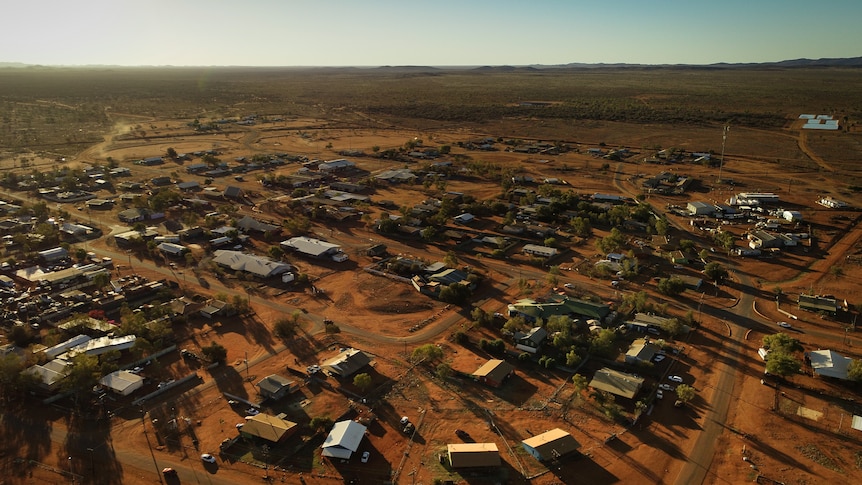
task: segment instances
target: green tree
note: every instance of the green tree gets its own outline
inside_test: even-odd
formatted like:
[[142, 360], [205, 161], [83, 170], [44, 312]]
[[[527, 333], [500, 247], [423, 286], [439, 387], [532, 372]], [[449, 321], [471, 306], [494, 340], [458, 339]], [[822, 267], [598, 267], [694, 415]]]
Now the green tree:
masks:
[[99, 361], [97, 357], [81, 353], [73, 357], [71, 364], [66, 370], [66, 378], [61, 381], [64, 389], [74, 394], [76, 403], [80, 397], [86, 395], [92, 388], [98, 384], [99, 374], [100, 370]]
[[847, 371], [849, 379], [855, 382], [859, 382], [862, 381], [862, 360], [858, 359], [854, 359], [849, 363]]
[[225, 363], [227, 358], [227, 349], [223, 346], [216, 342], [212, 342], [211, 344], [202, 348], [201, 350], [204, 356], [208, 361], [213, 363], [217, 363], [221, 365]]
[[455, 268], [458, 264], [458, 259], [456, 254], [452, 251], [448, 251], [445, 256], [443, 261], [446, 266], [450, 268]]
[[732, 233], [725, 231], [719, 231], [714, 234], [714, 240], [716, 244], [722, 247], [725, 251], [729, 253], [733, 249], [735, 245], [735, 237]]
[[683, 403], [687, 403], [694, 399], [696, 392], [694, 388], [688, 385], [684, 384], [680, 384], [676, 389], [676, 393], [678, 400], [682, 401]]
[[330, 429], [334, 425], [334, 421], [330, 417], [326, 416], [318, 416], [311, 419], [309, 425], [310, 428], [315, 431], [326, 430]]
[[296, 333], [298, 325], [298, 320], [299, 316], [297, 312], [294, 312], [289, 318], [281, 318], [276, 321], [273, 328], [274, 334], [279, 338], [285, 340], [292, 338]]
[[683, 331], [683, 324], [676, 318], [668, 318], [660, 323], [660, 328], [670, 335], [674, 337], [680, 335]]
[[655, 221], [655, 228], [656, 234], [662, 236], [666, 236], [668, 231], [669, 225], [666, 219], [662, 218]]
[[681, 278], [675, 277], [665, 278], [660, 279], [657, 285], [658, 291], [665, 295], [676, 296], [682, 293], [685, 289], [685, 282]]
[[357, 388], [364, 392], [368, 390], [371, 386], [373, 382], [371, 376], [366, 373], [359, 373], [354, 376], [353, 383]]
[[589, 382], [586, 377], [580, 374], [575, 374], [572, 379], [576, 393], [580, 393], [587, 389]]
[[435, 372], [436, 376], [441, 379], [445, 380], [451, 377], [454, 373], [450, 365], [444, 362], [437, 365]]
[[801, 364], [799, 360], [795, 358], [791, 354], [781, 351], [771, 350], [766, 361], [766, 371], [771, 374], [786, 377], [798, 373], [801, 368]]
[[167, 157], [173, 160], [177, 158], [177, 154], [176, 150], [172, 147], [168, 147], [170, 148], [167, 148], [166, 153]]
[[411, 355], [411, 359], [415, 362], [421, 361], [428, 362], [432, 362], [440, 360], [443, 356], [443, 352], [441, 348], [433, 344], [429, 343], [418, 347], [414, 349]]
[[[764, 348], [768, 349], [772, 352], [791, 354], [794, 352], [802, 351], [803, 348], [799, 341], [782, 332], [776, 333], [776, 334], [764, 336], [762, 340]], [[772, 358], [770, 353], [770, 359]]]
[[705, 265], [704, 269], [704, 273], [706, 276], [714, 281], [719, 282], [725, 279], [728, 275], [728, 271], [724, 266], [717, 262], [710, 262]]

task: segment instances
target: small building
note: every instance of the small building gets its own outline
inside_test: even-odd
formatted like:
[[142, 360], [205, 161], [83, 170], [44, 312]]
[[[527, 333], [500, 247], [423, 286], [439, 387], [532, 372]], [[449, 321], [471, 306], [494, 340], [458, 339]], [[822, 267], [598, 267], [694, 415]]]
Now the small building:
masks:
[[798, 308], [814, 312], [824, 312], [831, 315], [835, 315], [840, 307], [836, 299], [829, 297], [813, 295], [806, 295], [800, 294], [798, 300]]
[[495, 443], [460, 443], [456, 444], [447, 444], [447, 451], [450, 464], [452, 468], [480, 468], [499, 467], [501, 463], [498, 449]]
[[101, 378], [99, 382], [100, 385], [114, 392], [123, 396], [127, 396], [131, 394], [142, 387], [144, 383], [144, 379], [140, 376], [125, 370], [118, 370], [107, 375]]
[[169, 242], [161, 242], [156, 248], [165, 255], [172, 257], [180, 257], [190, 250], [185, 246]]
[[533, 328], [525, 334], [519, 332], [515, 334], [516, 348], [523, 351], [535, 354], [539, 349], [547, 338], [548, 334], [547, 330], [543, 327], [538, 326]]
[[497, 359], [491, 359], [477, 369], [472, 375], [476, 380], [492, 387], [500, 387], [506, 379], [514, 375], [515, 371], [514, 366], [505, 361]]
[[363, 352], [357, 349], [350, 348], [340, 352], [340, 353], [334, 357], [326, 360], [321, 364], [321, 368], [328, 373], [344, 378], [351, 376], [367, 365], [371, 363], [371, 358]]
[[575, 451], [581, 446], [571, 434], [559, 428], [551, 430], [524, 440], [521, 443], [525, 451], [538, 460], [543, 462], [552, 461]]
[[817, 203], [825, 207], [836, 209], [843, 209], [849, 206], [846, 202], [836, 199], [832, 197], [827, 196], [822, 198], [818, 199]]
[[691, 215], [712, 215], [715, 211], [715, 206], [711, 204], [698, 201], [690, 202], [686, 205], [688, 210]]
[[589, 384], [593, 389], [607, 392], [611, 394], [629, 399], [633, 399], [640, 390], [644, 382], [643, 378], [630, 374], [625, 373], [608, 368], [602, 368], [596, 372]]
[[454, 222], [458, 223], [459, 224], [468, 224], [474, 221], [475, 217], [475, 216], [469, 213], [463, 213], [459, 215], [454, 217]]
[[297, 389], [296, 383], [293, 381], [276, 374], [272, 374], [264, 378], [260, 381], [257, 384], [259, 394], [265, 398], [276, 400], [280, 399]]
[[659, 351], [660, 347], [650, 342], [649, 339], [641, 338], [633, 341], [628, 350], [625, 357], [625, 362], [628, 364], [636, 364], [640, 362], [650, 362]]
[[319, 171], [323, 172], [334, 171], [342, 170], [355, 167], [355, 163], [350, 161], [346, 159], [337, 159], [335, 160], [327, 161], [319, 163], [317, 167]]
[[140, 208], [131, 208], [118, 213], [118, 217], [121, 222], [128, 223], [133, 223], [143, 221], [148, 218], [150, 212], [146, 209]]
[[803, 215], [798, 211], [790, 210], [786, 210], [782, 212], [782, 218], [788, 221], [795, 222], [799, 222], [803, 220]]
[[67, 250], [61, 247], [49, 249], [48, 250], [40, 251], [37, 253], [40, 259], [46, 263], [50, 263], [64, 259], [68, 258], [69, 254]]
[[319, 258], [329, 258], [336, 262], [342, 262], [348, 259], [347, 254], [342, 251], [339, 245], [312, 238], [302, 236], [298, 236], [282, 242], [279, 244], [282, 249], [294, 251], [310, 257]]
[[558, 254], [558, 250], [555, 248], [544, 246], [532, 244], [525, 244], [522, 251], [526, 254], [537, 256], [548, 259], [553, 257]]
[[273, 443], [277, 443], [281, 442], [293, 434], [299, 428], [298, 424], [281, 418], [284, 415], [275, 416], [261, 413], [254, 416], [247, 418], [243, 426], [240, 430], [240, 435], [245, 438], [258, 438]]
[[818, 376], [825, 377], [829, 377], [844, 380], [848, 380], [848, 368], [852, 359], [844, 356], [832, 350], [818, 350], [807, 353], [809, 359], [813, 370]]
[[323, 456], [326, 457], [340, 459], [350, 459], [353, 453], [358, 449], [361, 442], [365, 435], [367, 427], [354, 421], [348, 420], [336, 422], [321, 447]]

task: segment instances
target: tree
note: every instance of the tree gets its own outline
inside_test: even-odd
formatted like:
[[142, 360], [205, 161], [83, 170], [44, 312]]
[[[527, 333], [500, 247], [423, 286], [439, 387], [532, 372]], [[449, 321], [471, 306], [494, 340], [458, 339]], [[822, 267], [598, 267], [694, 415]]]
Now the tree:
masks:
[[456, 255], [453, 251], [448, 251], [445, 256], [443, 261], [446, 266], [450, 268], [455, 268], [458, 264], [458, 259]]
[[680, 384], [676, 389], [677, 398], [684, 403], [687, 403], [694, 399], [696, 392], [694, 388], [688, 385], [684, 384]]
[[371, 387], [372, 383], [372, 379], [370, 375], [366, 373], [360, 373], [355, 375], [353, 380], [353, 384], [363, 392], [367, 391], [367, 389]]
[[327, 416], [318, 416], [311, 419], [309, 425], [310, 428], [315, 431], [324, 430], [331, 428], [334, 424], [333, 420]]
[[438, 360], [443, 357], [443, 353], [442, 349], [431, 343], [415, 348], [411, 355], [411, 359], [415, 361], [425, 361], [430, 362]]
[[450, 365], [444, 362], [439, 364], [436, 368], [435, 373], [437, 377], [444, 380], [450, 378], [454, 373]]
[[683, 324], [676, 318], [669, 318], [662, 321], [659, 325], [662, 330], [675, 337], [682, 333], [683, 329]]
[[575, 374], [572, 379], [576, 393], [580, 393], [584, 391], [588, 386], [589, 381], [586, 378], [586, 377], [580, 374]]
[[706, 276], [714, 281], [719, 282], [725, 279], [728, 275], [728, 271], [724, 266], [717, 262], [710, 262], [705, 265], [704, 269], [704, 273]]
[[94, 386], [98, 384], [99, 374], [99, 362], [97, 357], [81, 353], [77, 355], [72, 359], [72, 363], [67, 369], [67, 373], [66, 378], [61, 381], [64, 389], [74, 394], [77, 398], [89, 392]]
[[847, 371], [849, 379], [853, 381], [858, 382], [862, 381], [862, 360], [858, 359], [854, 359], [849, 363]]
[[798, 373], [801, 368], [801, 363], [790, 354], [785, 352], [772, 350], [768, 355], [768, 358], [766, 362], [766, 371], [770, 374], [785, 377]]
[[294, 312], [289, 318], [282, 318], [276, 321], [273, 328], [275, 336], [284, 340], [291, 338], [296, 334], [298, 323], [298, 313]]
[[715, 233], [714, 238], [715, 243], [722, 247], [726, 252], [730, 252], [730, 250], [734, 248], [735, 244], [735, 237], [732, 233], [725, 231], [720, 231]]
[[[762, 340], [764, 348], [768, 349], [772, 352], [791, 354], [798, 351], [804, 350], [797, 339], [791, 337], [784, 333], [780, 332], [775, 334], [764, 336]], [[770, 353], [770, 359], [772, 358]]]
[[216, 342], [214, 342], [209, 345], [205, 347], [202, 347], [201, 351], [208, 361], [220, 364], [224, 364], [227, 358], [227, 349], [223, 346]]
[[166, 151], [167, 157], [173, 160], [174, 159], [176, 159], [177, 155], [177, 154], [176, 150], [172, 147], [168, 147]]
[[685, 282], [681, 278], [675, 277], [665, 278], [660, 279], [657, 285], [658, 291], [666, 295], [672, 296], [676, 296], [682, 293], [685, 289]]

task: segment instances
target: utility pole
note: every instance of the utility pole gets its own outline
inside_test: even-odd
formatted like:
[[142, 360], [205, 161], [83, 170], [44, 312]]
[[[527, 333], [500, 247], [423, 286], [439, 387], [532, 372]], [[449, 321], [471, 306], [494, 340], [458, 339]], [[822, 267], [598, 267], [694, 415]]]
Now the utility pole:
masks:
[[147, 442], [148, 446], [156, 472], [160, 484], [164, 485], [162, 478], [162, 474], [159, 468], [151, 445], [146, 428], [145, 417], [145, 412], [142, 404], [141, 406], [141, 417], [144, 434]]
[[718, 182], [721, 183], [722, 172], [725, 152], [725, 148], [727, 136], [729, 129], [729, 125], [726, 123], [723, 129], [722, 145], [720, 161], [720, 165], [718, 178]]

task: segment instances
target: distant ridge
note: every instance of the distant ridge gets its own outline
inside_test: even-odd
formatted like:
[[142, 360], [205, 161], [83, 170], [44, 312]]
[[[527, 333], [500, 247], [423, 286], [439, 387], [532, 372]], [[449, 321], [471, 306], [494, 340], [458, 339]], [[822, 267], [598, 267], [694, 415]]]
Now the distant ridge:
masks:
[[552, 65], [539, 64], [527, 65], [495, 65], [473, 66], [457, 65], [445, 66], [399, 65], [364, 66], [174, 66], [170, 65], [156, 66], [83, 65], [52, 65], [30, 64], [18, 62], [0, 62], [0, 69], [17, 68], [110, 68], [114, 69], [133, 68], [205, 68], [216, 69], [220, 68], [261, 69], [345, 70], [350, 69], [374, 69], [380, 71], [406, 74], [410, 73], [415, 74], [437, 72], [448, 70], [471, 70], [481, 72], [532, 72], [544, 70], [563, 69], [660, 69], [664, 68], [681, 69], [752, 69], [775, 68], [827, 68], [831, 67], [854, 68], [862, 68], [862, 56], [851, 58], [830, 58], [810, 59], [804, 58], [772, 62], [752, 63], [675, 64], [600, 63], [572, 63]]

